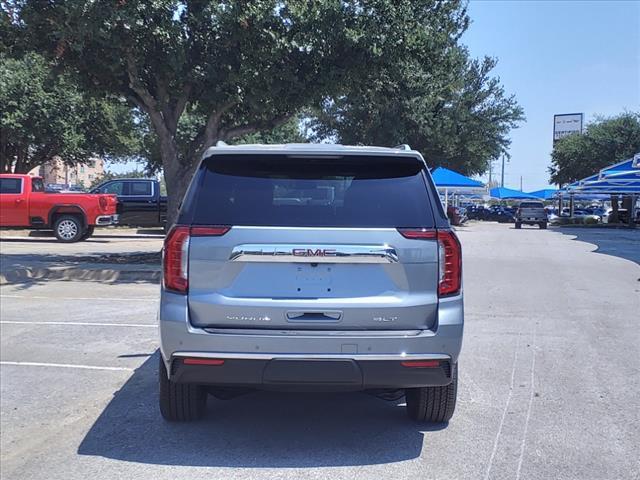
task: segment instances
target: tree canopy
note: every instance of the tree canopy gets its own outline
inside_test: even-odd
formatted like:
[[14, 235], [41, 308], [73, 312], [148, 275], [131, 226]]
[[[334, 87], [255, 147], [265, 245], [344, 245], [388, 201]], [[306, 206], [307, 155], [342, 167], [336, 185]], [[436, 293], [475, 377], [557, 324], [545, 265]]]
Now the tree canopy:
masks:
[[[78, 73], [87, 89], [101, 95], [119, 95], [136, 107], [148, 127], [147, 150], [160, 160], [168, 183], [170, 216], [175, 210], [202, 152], [219, 140], [227, 141], [279, 126], [309, 108], [321, 106], [315, 131], [356, 143], [411, 143], [449, 167], [477, 156], [482, 160], [462, 169], [468, 173], [482, 171], [487, 156], [494, 155], [506, 145], [505, 133], [518, 117], [514, 101], [502, 110], [491, 111], [502, 92], [497, 81], [486, 78], [488, 62], [472, 63], [457, 42], [469, 23], [464, 2], [431, 0], [275, 1], [219, 2], [196, 0], [103, 1], [67, 0], [21, 0], [18, 19], [32, 47], [50, 54], [60, 66]], [[375, 126], [394, 122], [397, 109], [403, 109], [400, 119], [404, 129], [374, 138]], [[335, 125], [348, 105], [354, 113], [351, 134]], [[481, 133], [500, 145], [478, 142]], [[371, 126], [357, 136], [368, 115]], [[340, 113], [329, 121], [332, 104]], [[383, 99], [389, 100], [383, 109], [375, 104]], [[499, 126], [483, 125], [496, 120]], [[465, 84], [478, 81], [480, 86]]]
[[71, 164], [88, 162], [92, 157], [124, 156], [134, 154], [139, 150], [137, 128], [134, 124], [130, 108], [124, 103], [113, 100], [98, 99], [86, 94], [69, 75], [54, 71], [47, 60], [35, 53], [26, 53], [17, 58], [10, 58], [0, 53], [0, 172], [12, 171], [24, 173], [56, 156]]
[[587, 125], [584, 133], [580, 135], [576, 134], [564, 137], [555, 142], [552, 154], [552, 162], [549, 168], [550, 181], [561, 185], [571, 183], [596, 173], [601, 169], [607, 166], [632, 157], [636, 153], [640, 152], [640, 113], [628, 112], [620, 115], [608, 118], [601, 117]]
[[380, 81], [374, 82], [363, 88], [357, 87], [340, 97], [327, 99], [323, 102], [312, 125], [316, 138], [334, 138], [341, 143], [389, 146], [406, 143], [422, 153], [430, 167], [441, 166], [456, 170], [466, 175], [481, 174], [487, 170], [490, 161], [508, 153], [509, 140], [508, 133], [525, 117], [513, 96], [508, 96], [497, 79], [489, 76], [496, 63], [495, 59], [470, 60], [465, 49], [456, 44], [454, 36], [447, 36], [449, 46], [436, 48], [428, 42], [428, 36], [422, 31], [424, 46], [416, 56], [391, 63]]

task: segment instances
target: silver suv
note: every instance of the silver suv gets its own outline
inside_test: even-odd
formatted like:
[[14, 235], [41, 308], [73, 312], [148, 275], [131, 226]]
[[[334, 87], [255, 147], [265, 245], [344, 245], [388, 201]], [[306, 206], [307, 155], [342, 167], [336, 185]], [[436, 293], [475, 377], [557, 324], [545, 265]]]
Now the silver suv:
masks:
[[371, 391], [383, 397], [399, 399], [404, 394], [409, 417], [419, 421], [442, 422], [450, 420], [456, 404], [458, 361], [463, 331], [463, 305], [460, 243], [449, 225], [423, 156], [407, 147], [387, 148], [329, 145], [248, 145], [213, 147], [205, 153], [186, 194], [176, 223], [165, 239], [160, 312], [161, 355], [159, 373], [161, 413], [166, 420], [191, 420], [203, 416], [208, 393], [223, 399], [249, 389], [304, 391]]

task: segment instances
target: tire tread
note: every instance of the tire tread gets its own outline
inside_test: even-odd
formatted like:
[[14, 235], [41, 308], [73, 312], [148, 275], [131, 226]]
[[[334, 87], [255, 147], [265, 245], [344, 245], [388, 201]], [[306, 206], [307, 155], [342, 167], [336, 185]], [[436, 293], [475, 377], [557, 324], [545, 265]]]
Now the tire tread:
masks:
[[159, 388], [160, 392], [159, 399], [160, 410], [163, 417], [169, 421], [192, 421], [200, 418], [205, 414], [207, 394], [205, 390], [202, 386], [193, 384], [182, 384], [171, 381], [168, 377], [166, 368], [160, 355], [159, 364]]
[[451, 373], [452, 377], [451, 383], [445, 386], [425, 387], [407, 389], [405, 393], [407, 410], [409, 417], [418, 422], [440, 423], [449, 421], [453, 415], [455, 409], [457, 394], [457, 364], [453, 364]]

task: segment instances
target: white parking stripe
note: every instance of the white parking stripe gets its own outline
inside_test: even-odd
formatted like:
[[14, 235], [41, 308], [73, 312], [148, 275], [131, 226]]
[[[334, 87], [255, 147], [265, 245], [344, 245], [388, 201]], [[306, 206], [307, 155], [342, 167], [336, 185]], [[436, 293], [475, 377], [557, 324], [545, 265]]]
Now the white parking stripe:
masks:
[[97, 366], [86, 365], [64, 364], [49, 363], [29, 362], [20, 362], [4, 361], [0, 361], [0, 365], [25, 366], [45, 367], [68, 368], [95, 370], [122, 371], [132, 371], [135, 369], [128, 367], [119, 367]]
[[147, 302], [152, 301], [157, 301], [158, 297], [133, 298], [113, 297], [67, 297], [49, 296], [27, 295], [0, 295], [0, 298], [9, 298], [30, 300], [33, 299], [41, 299], [62, 301], [67, 300], [92, 301], [143, 301]]
[[66, 322], [44, 321], [0, 321], [0, 324], [11, 324], [34, 325], [59, 325], [82, 326], [107, 326], [130, 327], [157, 328], [157, 325], [153, 324], [139, 324], [117, 323], [108, 323], [86, 322]]

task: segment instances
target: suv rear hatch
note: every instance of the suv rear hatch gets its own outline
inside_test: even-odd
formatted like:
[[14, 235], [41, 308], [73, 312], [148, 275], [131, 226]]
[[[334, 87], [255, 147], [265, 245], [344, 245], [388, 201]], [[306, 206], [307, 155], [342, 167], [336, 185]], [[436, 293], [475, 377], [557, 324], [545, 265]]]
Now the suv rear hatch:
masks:
[[282, 155], [236, 155], [213, 155], [204, 160], [185, 199], [179, 221], [188, 234], [188, 302], [191, 324], [199, 327], [235, 329], [322, 330], [423, 330], [433, 326], [437, 318], [439, 271], [439, 251], [432, 208], [427, 190], [431, 184], [422, 159], [408, 156], [384, 157], [358, 155], [301, 158]]

